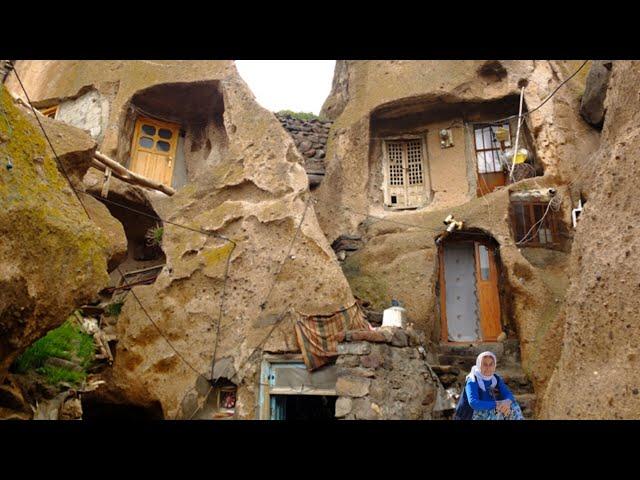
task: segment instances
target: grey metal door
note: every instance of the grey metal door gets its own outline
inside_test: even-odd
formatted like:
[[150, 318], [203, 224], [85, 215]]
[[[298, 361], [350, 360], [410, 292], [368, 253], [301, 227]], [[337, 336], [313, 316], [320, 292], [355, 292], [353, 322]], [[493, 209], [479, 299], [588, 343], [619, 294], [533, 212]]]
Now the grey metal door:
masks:
[[452, 243], [444, 245], [445, 292], [447, 329], [449, 341], [477, 341], [481, 339], [476, 288], [474, 246], [472, 242]]

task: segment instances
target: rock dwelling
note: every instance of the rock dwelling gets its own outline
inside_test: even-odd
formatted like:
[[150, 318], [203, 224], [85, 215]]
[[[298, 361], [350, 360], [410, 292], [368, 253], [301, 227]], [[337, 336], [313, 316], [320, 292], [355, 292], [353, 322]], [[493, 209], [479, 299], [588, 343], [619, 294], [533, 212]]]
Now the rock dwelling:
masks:
[[[337, 61], [332, 91], [318, 120], [303, 121], [262, 110], [230, 61], [16, 61], [5, 70], [1, 153], [13, 163], [0, 176], [4, 300], [0, 304], [3, 394], [2, 415], [9, 418], [47, 418], [260, 419], [448, 419], [467, 370], [481, 350], [492, 350], [498, 357], [499, 369], [530, 418], [638, 418], [636, 372], [628, 366], [638, 334], [636, 298], [615, 293], [615, 283], [640, 284], [629, 263], [638, 245], [632, 202], [619, 169], [636, 162], [632, 152], [637, 112], [620, 100], [638, 76], [637, 62], [527, 61]], [[100, 348], [103, 361], [81, 387], [50, 393], [28, 385], [11, 364], [32, 343], [75, 311]], [[382, 314], [394, 299], [406, 309], [406, 327], [380, 327]], [[594, 394], [611, 405], [604, 411], [576, 408], [571, 396]], [[24, 217], [33, 194], [50, 202], [39, 217]], [[621, 258], [586, 253], [616, 239]], [[607, 223], [612, 201], [626, 219], [613, 231]], [[609, 385], [598, 390], [594, 366], [607, 372]], [[26, 406], [36, 398], [50, 410], [31, 412]], [[40, 248], [36, 258], [11, 252]]]

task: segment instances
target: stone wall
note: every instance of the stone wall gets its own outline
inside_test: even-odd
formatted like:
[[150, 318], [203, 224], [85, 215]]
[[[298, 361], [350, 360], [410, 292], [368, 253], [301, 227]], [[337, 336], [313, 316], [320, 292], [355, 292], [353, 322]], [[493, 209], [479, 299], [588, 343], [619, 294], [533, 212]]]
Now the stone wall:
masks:
[[339, 356], [336, 363], [338, 367], [336, 417], [353, 420], [403, 419], [408, 420], [432, 419], [432, 412], [437, 398], [437, 380], [430, 370], [424, 357], [424, 338], [414, 330], [388, 327], [383, 327], [373, 331], [352, 331], [346, 332], [344, 341], [338, 345]]
[[328, 120], [315, 119], [307, 121], [294, 118], [289, 115], [282, 115], [276, 114], [276, 116], [287, 132], [291, 135], [298, 150], [302, 155], [304, 159], [304, 166], [308, 176], [311, 186], [315, 186], [319, 184], [323, 177], [325, 172], [324, 162], [328, 135], [332, 122]]

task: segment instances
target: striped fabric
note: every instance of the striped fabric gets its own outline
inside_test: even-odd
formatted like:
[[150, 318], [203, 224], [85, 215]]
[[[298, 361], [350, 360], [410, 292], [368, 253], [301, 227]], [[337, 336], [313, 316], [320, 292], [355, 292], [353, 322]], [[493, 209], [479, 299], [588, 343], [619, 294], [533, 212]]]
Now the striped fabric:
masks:
[[337, 345], [344, 337], [344, 333], [348, 330], [367, 330], [371, 328], [360, 305], [356, 302], [352, 306], [343, 309], [331, 315], [323, 316], [304, 316], [296, 322], [295, 328], [297, 340], [306, 366], [309, 371], [315, 370], [332, 361], [337, 355]]

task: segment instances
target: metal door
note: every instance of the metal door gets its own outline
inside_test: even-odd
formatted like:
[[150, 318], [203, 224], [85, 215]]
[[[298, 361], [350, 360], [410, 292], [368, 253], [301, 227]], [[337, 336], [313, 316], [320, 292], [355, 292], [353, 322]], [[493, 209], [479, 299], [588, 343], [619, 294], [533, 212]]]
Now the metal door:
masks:
[[441, 257], [443, 261], [444, 275], [444, 285], [443, 285], [445, 300], [443, 315], [446, 321], [447, 340], [452, 342], [479, 341], [481, 337], [476, 286], [474, 242], [457, 242], [444, 245]]

